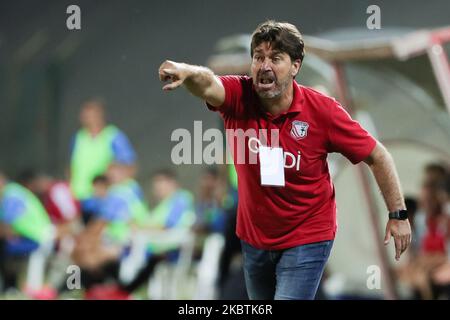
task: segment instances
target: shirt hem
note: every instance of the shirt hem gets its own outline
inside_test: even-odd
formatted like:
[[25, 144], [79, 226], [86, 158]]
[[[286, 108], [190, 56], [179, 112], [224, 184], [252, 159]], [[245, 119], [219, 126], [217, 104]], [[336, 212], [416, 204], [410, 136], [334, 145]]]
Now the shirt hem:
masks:
[[256, 248], [262, 250], [283, 250], [302, 245], [309, 244], [317, 242], [333, 240], [335, 239], [336, 231], [331, 230], [325, 234], [321, 234], [317, 236], [313, 237], [303, 238], [294, 240], [278, 245], [262, 245], [254, 242], [238, 233], [236, 233], [239, 239], [244, 241]]

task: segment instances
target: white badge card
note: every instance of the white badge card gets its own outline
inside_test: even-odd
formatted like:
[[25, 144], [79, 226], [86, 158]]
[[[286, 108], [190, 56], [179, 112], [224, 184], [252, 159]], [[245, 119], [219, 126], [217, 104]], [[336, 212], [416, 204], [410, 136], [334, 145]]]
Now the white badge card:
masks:
[[259, 146], [259, 151], [260, 169], [261, 181], [262, 186], [285, 186], [284, 165], [283, 149], [279, 147], [270, 148], [272, 147]]

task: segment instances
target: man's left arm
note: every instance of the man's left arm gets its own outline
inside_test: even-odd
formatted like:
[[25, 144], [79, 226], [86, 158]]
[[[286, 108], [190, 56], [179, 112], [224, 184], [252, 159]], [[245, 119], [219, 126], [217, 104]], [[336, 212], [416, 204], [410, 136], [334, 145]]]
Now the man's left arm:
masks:
[[[398, 175], [392, 157], [385, 147], [378, 141], [370, 155], [364, 160], [368, 165], [373, 173], [374, 176], [379, 187], [389, 212], [393, 212], [399, 210], [406, 210], [406, 208], [402, 192]], [[396, 253], [395, 257], [398, 262], [402, 253], [407, 249], [411, 242], [411, 229], [408, 219], [403, 220], [393, 219], [389, 219], [386, 226], [384, 243], [386, 246], [389, 242], [392, 235], [394, 238]]]

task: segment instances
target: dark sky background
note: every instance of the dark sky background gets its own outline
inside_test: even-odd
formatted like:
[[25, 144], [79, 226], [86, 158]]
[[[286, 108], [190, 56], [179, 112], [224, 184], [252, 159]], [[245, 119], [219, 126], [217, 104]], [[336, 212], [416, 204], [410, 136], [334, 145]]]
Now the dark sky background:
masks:
[[[204, 128], [219, 126], [219, 116], [205, 110], [201, 103], [183, 90], [168, 94], [163, 92], [157, 74], [158, 65], [166, 58], [198, 64], [205, 64], [219, 38], [234, 34], [252, 32], [256, 25], [269, 18], [288, 21], [296, 25], [305, 34], [315, 34], [345, 27], [366, 28], [366, 8], [372, 4], [380, 5], [382, 28], [397, 27], [421, 28], [450, 25], [450, 0], [410, 1], [331, 1], [213, 1], [125, 1], [113, 0], [67, 1], [55, 0], [25, 1], [0, 0], [0, 168], [15, 173], [26, 167], [34, 166], [58, 174], [62, 173], [67, 164], [70, 138], [78, 127], [78, 111], [81, 101], [92, 96], [100, 96], [107, 100], [109, 119], [125, 131], [138, 151], [142, 177], [146, 177], [151, 171], [162, 166], [170, 166], [170, 151], [174, 144], [169, 140], [172, 130], [179, 127], [192, 128], [194, 120], [204, 120]], [[79, 4], [82, 15], [82, 30], [69, 32], [66, 27], [66, 9], [69, 4]], [[198, 174], [199, 166], [190, 166], [192, 170], [178, 169], [182, 179], [187, 182]]]

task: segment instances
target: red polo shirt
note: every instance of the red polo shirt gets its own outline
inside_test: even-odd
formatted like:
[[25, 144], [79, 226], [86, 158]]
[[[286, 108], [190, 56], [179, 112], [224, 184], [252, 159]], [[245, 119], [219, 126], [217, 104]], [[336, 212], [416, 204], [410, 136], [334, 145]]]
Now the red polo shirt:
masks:
[[[248, 141], [249, 137], [245, 138], [245, 151], [247, 162], [239, 165], [237, 154], [238, 143], [244, 141], [235, 137], [232, 153], [238, 177], [238, 194], [239, 198], [237, 224], [237, 234], [239, 238], [260, 249], [271, 250], [285, 249], [303, 244], [334, 239], [337, 228], [335, 194], [327, 163], [327, 154], [331, 152], [339, 152], [355, 164], [365, 159], [375, 147], [377, 141], [353, 119], [337, 101], [310, 88], [293, 83], [294, 95], [292, 103], [288, 111], [275, 117], [264, 111], [252, 83], [252, 79], [246, 76], [220, 76], [225, 89], [225, 100], [222, 106], [217, 108], [224, 120], [225, 129], [254, 129], [257, 133], [261, 129], [280, 129], [279, 142], [285, 154], [285, 187], [261, 186], [259, 160], [252, 164], [248, 163], [249, 155]], [[296, 161], [300, 152], [300, 162]]]

